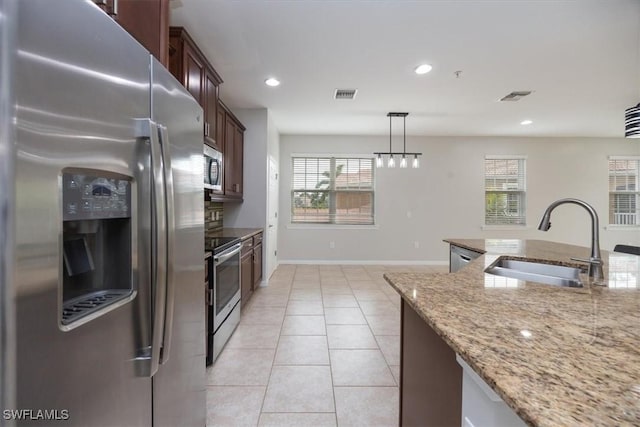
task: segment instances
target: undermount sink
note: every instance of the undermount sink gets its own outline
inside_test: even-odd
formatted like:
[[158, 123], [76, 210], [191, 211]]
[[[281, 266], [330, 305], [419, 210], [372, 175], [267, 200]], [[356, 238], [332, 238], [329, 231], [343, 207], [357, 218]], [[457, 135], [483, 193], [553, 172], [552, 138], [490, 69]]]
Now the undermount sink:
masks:
[[569, 287], [584, 287], [578, 275], [583, 271], [578, 268], [524, 260], [518, 260], [506, 258], [499, 258], [483, 271], [494, 275], [503, 276], [528, 281], [536, 282], [551, 285]]

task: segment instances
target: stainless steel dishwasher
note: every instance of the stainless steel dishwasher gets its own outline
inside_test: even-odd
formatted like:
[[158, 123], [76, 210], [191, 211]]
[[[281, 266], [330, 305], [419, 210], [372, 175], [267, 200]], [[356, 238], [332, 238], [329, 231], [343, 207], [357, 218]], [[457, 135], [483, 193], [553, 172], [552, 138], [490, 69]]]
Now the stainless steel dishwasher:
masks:
[[450, 267], [449, 272], [455, 272], [459, 270], [468, 264], [472, 260], [477, 258], [483, 254], [470, 250], [451, 244], [450, 247]]

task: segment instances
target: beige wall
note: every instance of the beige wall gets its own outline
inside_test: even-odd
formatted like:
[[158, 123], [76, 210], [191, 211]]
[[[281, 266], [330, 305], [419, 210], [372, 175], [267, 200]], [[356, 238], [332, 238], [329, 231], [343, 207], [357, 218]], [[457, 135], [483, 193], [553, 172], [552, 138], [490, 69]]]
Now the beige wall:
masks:
[[[376, 227], [340, 228], [333, 226], [297, 226], [290, 223], [291, 154], [365, 154], [386, 150], [389, 142], [387, 137], [282, 135], [280, 139], [280, 213], [278, 254], [280, 262], [293, 261], [394, 261], [447, 262], [448, 246], [441, 241], [445, 237], [542, 239], [588, 246], [590, 241], [590, 225], [588, 213], [578, 206], [568, 205], [557, 208], [552, 217], [553, 228], [547, 233], [537, 231], [537, 225], [544, 210], [553, 200], [566, 197], [580, 198], [593, 205], [600, 214], [601, 248], [611, 250], [616, 243], [640, 244], [640, 230], [612, 230], [608, 225], [608, 155], [640, 155], [640, 141], [621, 138], [507, 138], [481, 137], [407, 137], [407, 151], [423, 151], [420, 169], [376, 169]], [[484, 214], [484, 155], [527, 155], [527, 227], [501, 230], [483, 228]]]

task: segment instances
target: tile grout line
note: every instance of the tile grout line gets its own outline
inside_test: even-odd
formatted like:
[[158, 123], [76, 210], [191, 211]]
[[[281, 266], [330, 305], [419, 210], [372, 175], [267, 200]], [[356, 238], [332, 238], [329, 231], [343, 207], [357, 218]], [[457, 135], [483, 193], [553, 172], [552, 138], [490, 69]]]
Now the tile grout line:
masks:
[[[396, 379], [391, 368], [391, 366], [380, 346], [380, 344], [370, 325], [369, 320], [363, 312], [362, 313], [365, 318], [368, 327], [378, 347], [378, 349], [382, 355], [388, 370], [395, 383], [395, 387], [399, 387], [398, 381]], [[362, 312], [362, 307], [360, 305], [361, 302], [356, 296], [356, 300], [359, 306]], [[385, 297], [390, 301], [390, 299], [385, 293]]]
[[[260, 425], [260, 419], [263, 412], [264, 405], [272, 375], [279, 344], [282, 336], [282, 331], [286, 317], [286, 305], [285, 310], [280, 326], [280, 330], [276, 344], [268, 379], [265, 389], [260, 409], [258, 416], [258, 420], [256, 424], [256, 427]], [[287, 305], [295, 279], [295, 270], [289, 285], [289, 290], [287, 294]]]

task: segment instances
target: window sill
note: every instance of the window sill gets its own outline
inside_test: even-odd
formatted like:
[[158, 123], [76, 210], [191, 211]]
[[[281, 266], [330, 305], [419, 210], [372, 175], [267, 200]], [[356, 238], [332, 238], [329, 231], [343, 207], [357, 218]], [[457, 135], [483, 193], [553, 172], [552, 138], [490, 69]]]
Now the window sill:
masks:
[[605, 226], [605, 230], [612, 231], [631, 231], [640, 230], [640, 225], [626, 225], [610, 224]]
[[373, 230], [380, 229], [378, 225], [357, 225], [347, 224], [343, 225], [339, 224], [289, 224], [285, 227], [288, 229], [298, 229], [302, 230], [315, 229], [321, 229], [323, 230], [332, 229], [349, 230], [347, 229], [360, 230]]
[[525, 225], [482, 225], [480, 229], [485, 230], [492, 231], [490, 230], [499, 231], [507, 231], [524, 230], [532, 228]]

